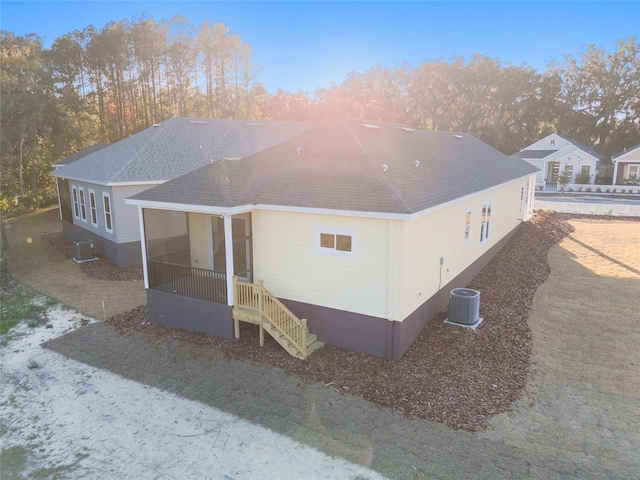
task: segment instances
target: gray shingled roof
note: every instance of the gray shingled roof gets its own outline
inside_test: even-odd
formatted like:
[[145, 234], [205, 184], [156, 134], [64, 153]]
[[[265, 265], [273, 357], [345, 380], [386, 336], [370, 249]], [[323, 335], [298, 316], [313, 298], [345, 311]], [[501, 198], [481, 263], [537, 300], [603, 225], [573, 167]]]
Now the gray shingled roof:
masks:
[[68, 165], [59, 168], [51, 174], [60, 177], [100, 184], [134, 183], [141, 182], [163, 182], [180, 176], [225, 157], [240, 157], [247, 156], [279, 143], [312, 128], [313, 124], [286, 122], [256, 122], [243, 120], [199, 119], [175, 117], [90, 154]]
[[472, 136], [440, 132], [413, 130], [403, 125], [376, 123], [377, 129], [364, 126], [375, 122], [339, 120], [300, 135], [259, 153], [239, 160], [223, 160], [131, 197], [135, 200], [218, 207], [258, 204], [368, 212], [410, 214], [488, 189], [494, 186], [535, 173], [539, 170], [520, 159], [508, 157]]
[[98, 143], [77, 152], [65, 158], [59, 160], [51, 166], [58, 166], [70, 164], [109, 145], [110, 144], [104, 143]]

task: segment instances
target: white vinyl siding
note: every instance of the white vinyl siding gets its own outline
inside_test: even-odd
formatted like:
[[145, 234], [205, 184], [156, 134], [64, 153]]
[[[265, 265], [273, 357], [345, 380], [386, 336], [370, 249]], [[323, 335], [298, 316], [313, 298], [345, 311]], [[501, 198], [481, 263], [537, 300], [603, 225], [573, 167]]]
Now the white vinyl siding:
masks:
[[114, 229], [117, 238], [113, 239], [119, 243], [124, 243], [140, 241], [140, 233], [137, 206], [125, 204], [125, 199], [153, 187], [153, 185], [141, 185], [139, 186], [115, 186], [111, 188]]
[[[387, 303], [389, 278], [388, 239], [389, 230], [388, 220], [297, 213], [253, 211], [253, 239], [255, 280], [264, 280], [265, 287], [281, 298], [387, 319], [388, 311]], [[353, 258], [342, 258], [331, 255], [320, 255], [315, 252], [318, 239], [316, 227], [332, 228], [336, 232], [357, 232], [357, 256]]]
[[472, 241], [461, 240], [461, 220], [470, 210], [474, 219], [481, 218], [483, 205], [488, 206], [486, 193], [481, 193], [462, 204], [454, 205], [410, 221], [397, 222], [403, 230], [398, 236], [401, 245], [396, 250], [398, 255], [402, 256], [400, 265], [397, 269], [399, 277], [396, 296], [398, 305], [394, 311], [398, 312], [390, 319], [402, 321], [426, 301], [440, 291], [442, 305], [446, 305], [449, 293], [441, 289], [477, 260], [506, 235], [520, 224], [519, 203], [521, 188], [529, 182], [528, 178], [509, 183], [491, 191], [491, 205], [501, 205], [498, 210], [492, 208], [489, 232], [482, 245], [478, 242], [479, 234], [475, 228], [471, 234]]
[[105, 226], [105, 230], [110, 233], [113, 233], [113, 222], [112, 209], [111, 198], [108, 192], [103, 192], [103, 206]]
[[93, 226], [98, 227], [98, 219], [96, 199], [95, 191], [92, 189], [88, 189], [89, 195], [89, 203], [91, 223]]

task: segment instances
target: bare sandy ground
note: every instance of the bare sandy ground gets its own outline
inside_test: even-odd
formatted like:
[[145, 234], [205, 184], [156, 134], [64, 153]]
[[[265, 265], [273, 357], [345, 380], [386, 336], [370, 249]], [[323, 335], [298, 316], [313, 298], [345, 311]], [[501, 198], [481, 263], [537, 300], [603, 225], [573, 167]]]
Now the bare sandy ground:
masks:
[[549, 278], [537, 291], [528, 321], [533, 337], [533, 359], [536, 371], [528, 384], [526, 395], [515, 404], [511, 412], [493, 418], [489, 430], [480, 435], [484, 438], [538, 451], [552, 458], [560, 457], [608, 471], [608, 478], [640, 479], [640, 309], [637, 302], [640, 297], [640, 223], [586, 219], [569, 221], [576, 230], [551, 249], [548, 256], [551, 272]]
[[368, 469], [336, 459], [267, 429], [202, 403], [185, 399], [173, 394], [76, 361], [41, 347], [43, 342], [78, 328], [90, 318], [57, 306], [47, 310], [50, 328], [43, 326], [33, 328], [23, 324], [12, 332], [17, 338], [0, 349], [1, 366], [0, 373], [0, 422], [2, 453], [1, 478], [82, 478], [105, 479], [121, 478], [150, 479], [162, 478], [205, 479], [307, 478], [312, 479], [380, 479], [384, 477]]
[[0, 422], [2, 449], [2, 478], [208, 478], [231, 479], [381, 478], [416, 479], [483, 478], [574, 479], [640, 479], [640, 431], [638, 334], [640, 327], [637, 304], [640, 281], [640, 230], [637, 222], [571, 221], [577, 231], [549, 252], [550, 278], [536, 293], [529, 321], [533, 336], [535, 370], [524, 397], [515, 403], [511, 412], [494, 417], [487, 431], [472, 434], [379, 408], [358, 397], [341, 394], [322, 384], [305, 384], [275, 368], [252, 362], [226, 361], [212, 349], [142, 333], [123, 336], [101, 321], [82, 326], [82, 316], [72, 312], [53, 312], [52, 329], [23, 327], [25, 335], [0, 348]]

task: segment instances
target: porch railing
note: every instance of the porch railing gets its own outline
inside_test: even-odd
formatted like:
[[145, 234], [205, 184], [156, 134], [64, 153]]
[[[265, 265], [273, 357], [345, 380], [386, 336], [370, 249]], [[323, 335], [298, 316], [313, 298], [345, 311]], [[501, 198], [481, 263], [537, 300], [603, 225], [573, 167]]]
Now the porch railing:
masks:
[[194, 267], [186, 264], [189, 258], [189, 251], [158, 256], [147, 261], [149, 286], [150, 289], [216, 303], [227, 304], [227, 296], [226, 275], [211, 270]]
[[[262, 282], [254, 283], [240, 282], [234, 275], [234, 306], [248, 310], [255, 315], [255, 320], [249, 320], [249, 316], [244, 319], [260, 325], [261, 347], [264, 343], [262, 329], [264, 328], [283, 346], [289, 350], [286, 346], [290, 343], [302, 359], [307, 357], [307, 343], [309, 330], [306, 319], [300, 319], [294, 314], [279, 300], [264, 287]], [[238, 319], [235, 320], [235, 330], [236, 338], [240, 337]]]

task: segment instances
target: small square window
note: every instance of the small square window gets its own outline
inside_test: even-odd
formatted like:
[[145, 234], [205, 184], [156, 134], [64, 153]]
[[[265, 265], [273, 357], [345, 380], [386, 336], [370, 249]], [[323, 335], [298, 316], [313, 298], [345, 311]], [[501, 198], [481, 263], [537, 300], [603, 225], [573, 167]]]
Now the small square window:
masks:
[[347, 252], [351, 252], [351, 248], [352, 244], [351, 239], [352, 241], [351, 236], [343, 235], [336, 235], [336, 250], [341, 251]]
[[550, 141], [550, 146], [555, 146], [555, 140], [553, 139], [551, 140]]
[[332, 234], [328, 234], [322, 233], [320, 236], [320, 246], [323, 248], [329, 248], [333, 249], [335, 246], [334, 239], [335, 241], [335, 236]]
[[356, 258], [355, 252], [356, 248], [356, 231], [351, 229], [346, 229], [331, 227], [315, 227], [316, 234], [315, 247], [316, 254], [335, 256], [343, 258]]

